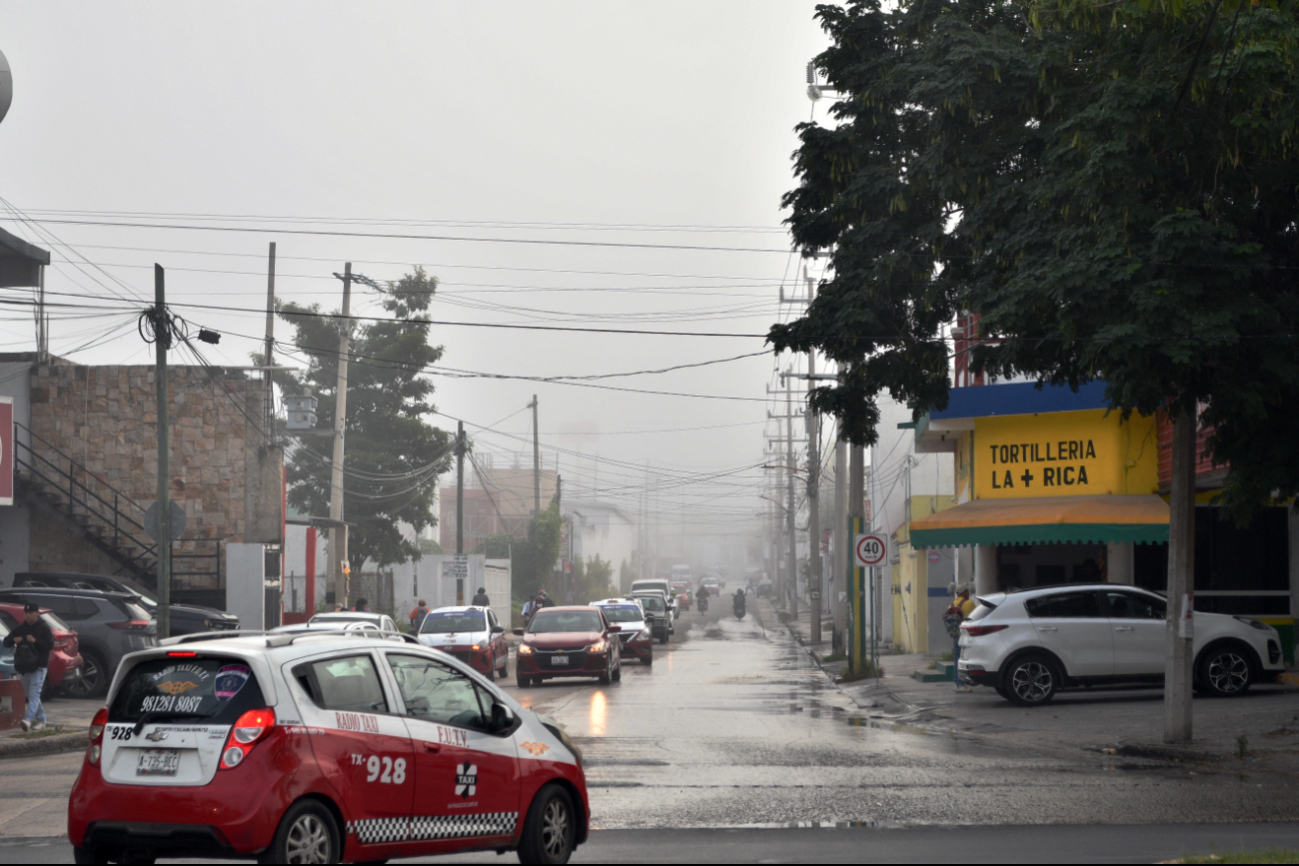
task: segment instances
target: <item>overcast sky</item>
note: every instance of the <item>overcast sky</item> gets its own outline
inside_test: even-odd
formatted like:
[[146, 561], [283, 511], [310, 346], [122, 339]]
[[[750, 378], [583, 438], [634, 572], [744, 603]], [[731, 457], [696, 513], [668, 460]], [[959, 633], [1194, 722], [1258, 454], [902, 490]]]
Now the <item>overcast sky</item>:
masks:
[[[130, 311], [152, 295], [152, 262], [167, 266], [169, 299], [186, 319], [228, 334], [205, 354], [216, 363], [246, 364], [264, 328], [266, 244], [278, 242], [280, 298], [338, 306], [342, 262], [377, 280], [395, 279], [418, 263], [443, 281], [432, 315], [436, 320], [753, 335], [782, 315], [777, 287], [791, 287], [801, 264], [790, 258], [778, 200], [792, 185], [793, 127], [810, 117], [803, 67], [826, 44], [809, 0], [663, 0], [644, 4], [596, 2], [452, 2], [102, 3], [0, 0], [0, 46], [14, 71], [15, 103], [0, 129], [0, 195], [77, 253], [10, 221], [0, 223], [56, 252], [46, 283], [51, 300], [108, 309], [58, 312], [51, 349], [80, 363], [148, 363]], [[702, 399], [503, 380], [436, 378], [440, 411], [501, 433], [472, 429], [480, 452], [524, 451], [530, 431], [526, 402], [539, 393], [543, 450], [568, 449], [600, 459], [559, 458], [570, 491], [635, 505], [639, 480], [624, 464], [651, 464], [668, 473], [737, 473], [710, 484], [654, 483], [660, 508], [695, 524], [709, 514], [740, 524], [760, 510], [758, 465], [773, 361], [769, 356], [669, 373], [602, 381], [617, 387], [743, 398]], [[760, 352], [762, 339], [500, 330], [446, 326], [434, 331], [448, 368], [511, 375], [572, 376], [648, 370]], [[0, 324], [9, 351], [34, 346], [30, 316], [13, 314]], [[77, 225], [68, 221], [135, 222], [248, 229], [225, 231]], [[322, 236], [303, 230], [464, 237], [475, 241]], [[377, 310], [374, 293], [361, 289], [353, 311]], [[79, 254], [104, 270], [68, 264]]]

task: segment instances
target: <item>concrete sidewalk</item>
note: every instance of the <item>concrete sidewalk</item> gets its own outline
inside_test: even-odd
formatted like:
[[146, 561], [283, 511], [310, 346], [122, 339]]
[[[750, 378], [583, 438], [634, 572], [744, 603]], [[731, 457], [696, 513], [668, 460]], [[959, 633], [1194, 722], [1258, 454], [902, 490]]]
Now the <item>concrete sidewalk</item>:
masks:
[[[881, 653], [882, 677], [855, 683], [842, 683], [846, 662], [820, 662], [827, 676], [870, 717], [926, 729], [970, 736], [992, 745], [1050, 753], [1083, 749], [1117, 756], [1245, 762], [1256, 768], [1299, 773], [1299, 677], [1292, 672], [1273, 684], [1255, 686], [1245, 697], [1232, 699], [1196, 698], [1194, 702], [1195, 741], [1191, 747], [1170, 748], [1163, 745], [1163, 689], [1124, 687], [1079, 689], [1062, 692], [1048, 706], [1030, 709], [1010, 703], [988, 688], [977, 688], [971, 693], [957, 693], [950, 675], [937, 682], [918, 681], [938, 673], [930, 667], [951, 668], [931, 656]], [[823, 626], [825, 638], [819, 646], [809, 643], [810, 619], [805, 610], [795, 619], [780, 616], [764, 599], [766, 621], [784, 620], [791, 636], [819, 661], [830, 653], [829, 624]]]

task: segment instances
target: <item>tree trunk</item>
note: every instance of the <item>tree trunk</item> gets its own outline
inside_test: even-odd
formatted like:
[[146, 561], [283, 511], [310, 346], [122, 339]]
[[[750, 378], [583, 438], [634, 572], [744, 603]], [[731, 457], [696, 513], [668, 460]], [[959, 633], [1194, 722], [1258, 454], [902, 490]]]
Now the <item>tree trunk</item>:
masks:
[[1164, 741], [1168, 743], [1189, 743], [1192, 739], [1192, 628], [1191, 611], [1194, 580], [1195, 514], [1196, 412], [1183, 409], [1173, 418], [1172, 462], [1167, 619]]

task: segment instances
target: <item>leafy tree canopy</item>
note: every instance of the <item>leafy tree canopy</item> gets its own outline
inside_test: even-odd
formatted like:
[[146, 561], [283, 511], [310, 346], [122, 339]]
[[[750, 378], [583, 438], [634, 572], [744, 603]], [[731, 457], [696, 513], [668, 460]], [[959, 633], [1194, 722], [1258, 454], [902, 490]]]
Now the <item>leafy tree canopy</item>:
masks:
[[803, 319], [770, 329], [776, 349], [819, 349], [848, 368], [839, 386], [814, 390], [814, 405], [841, 417], [846, 437], [862, 445], [875, 441], [881, 391], [922, 411], [946, 406], [950, 356], [943, 330], [961, 310], [982, 314], [982, 336], [999, 340], [976, 351], [975, 365], [999, 375], [1026, 374], [1056, 385], [1104, 379], [1113, 406], [1146, 413], [1202, 403], [1216, 461], [1230, 463], [1229, 500], [1238, 506], [1299, 492], [1299, 449], [1287, 432], [1299, 421], [1298, 272], [1299, 27], [1294, 6], [1143, 3], [1092, 4], [1047, 0], [1028, 7], [992, 0], [913, 0], [887, 8], [872, 0], [817, 7], [833, 45], [816, 62], [843, 97], [832, 109], [837, 127], [803, 124], [794, 162], [800, 186], [785, 197], [795, 242], [808, 251], [830, 250], [832, 272]]
[[548, 508], [530, 521], [527, 541], [514, 541], [512, 578], [515, 596], [522, 599], [534, 598], [542, 589], [546, 589], [553, 595], [556, 589], [552, 577], [559, 553], [562, 530], [562, 521], [557, 500], [552, 500]]
[[[420, 372], [440, 359], [444, 350], [429, 343], [430, 326], [411, 319], [424, 319], [437, 287], [437, 280], [419, 269], [388, 285], [381, 292], [381, 307], [392, 319], [353, 325], [349, 365], [345, 449], [345, 519], [350, 525], [349, 558], [355, 574], [368, 559], [383, 566], [421, 557], [421, 546], [403, 537], [399, 522], [419, 531], [436, 524], [433, 508], [436, 478], [451, 465], [452, 435], [425, 422], [424, 417], [435, 411], [430, 401], [434, 387]], [[319, 305], [278, 304], [278, 314], [295, 329], [295, 345], [311, 362], [302, 377], [285, 376], [278, 382], [286, 394], [311, 390], [318, 399], [318, 428], [334, 427], [340, 326], [339, 312], [323, 315]], [[331, 475], [332, 440], [322, 437], [305, 437], [291, 454], [289, 502], [295, 507], [314, 515], [329, 514]]]

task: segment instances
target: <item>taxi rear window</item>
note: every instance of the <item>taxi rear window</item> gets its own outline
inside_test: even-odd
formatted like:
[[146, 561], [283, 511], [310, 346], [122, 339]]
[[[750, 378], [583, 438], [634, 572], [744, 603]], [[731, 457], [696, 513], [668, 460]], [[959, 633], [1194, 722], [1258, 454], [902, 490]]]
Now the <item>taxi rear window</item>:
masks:
[[641, 608], [637, 605], [601, 605], [607, 620], [612, 623], [633, 622], [641, 621], [644, 617]]
[[109, 709], [109, 719], [113, 722], [137, 722], [147, 715], [150, 720], [191, 719], [231, 725], [247, 710], [265, 706], [264, 698], [255, 675], [247, 664], [240, 659], [215, 657], [153, 659], [135, 666], [127, 675]]
[[483, 613], [479, 611], [470, 612], [432, 612], [426, 616], [421, 629], [421, 633], [445, 634], [486, 631], [486, 619]]

